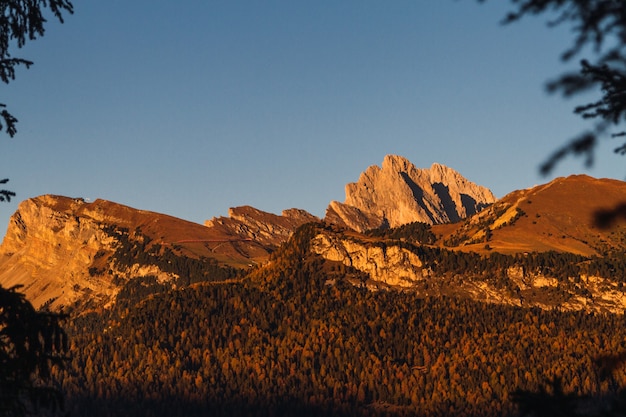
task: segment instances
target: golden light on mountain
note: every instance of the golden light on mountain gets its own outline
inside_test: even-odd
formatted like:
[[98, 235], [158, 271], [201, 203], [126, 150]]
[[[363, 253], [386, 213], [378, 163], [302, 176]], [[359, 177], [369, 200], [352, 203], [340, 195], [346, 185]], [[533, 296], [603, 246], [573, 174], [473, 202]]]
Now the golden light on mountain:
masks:
[[479, 214], [459, 224], [435, 226], [433, 230], [439, 236], [441, 241], [463, 250], [485, 253], [492, 251], [507, 253], [556, 251], [574, 253], [582, 255], [602, 255], [608, 252], [624, 250], [626, 231], [624, 222], [618, 223], [609, 229], [600, 228], [597, 224], [597, 216], [600, 211], [612, 208], [626, 201], [626, 182], [607, 179], [597, 179], [584, 175], [577, 175], [564, 178], [557, 178], [549, 183], [524, 190], [515, 191], [507, 195]]
[[[367, 282], [372, 287], [404, 288], [426, 295], [460, 295], [509, 304], [545, 303], [528, 292], [539, 287], [553, 288], [556, 281], [541, 269], [529, 271], [510, 258], [506, 267], [498, 266], [501, 278], [507, 280], [510, 289], [493, 287], [479, 274], [469, 271], [438, 271], [436, 266], [449, 262], [435, 258], [456, 252], [480, 254], [483, 260], [495, 253], [528, 255], [553, 251], [561, 253], [608, 259], [623, 253], [626, 248], [626, 228], [623, 220], [609, 229], [597, 227], [594, 216], [601, 210], [617, 206], [626, 198], [626, 182], [579, 176], [557, 179], [547, 184], [513, 192], [495, 202], [490, 191], [467, 180], [454, 170], [437, 164], [426, 170], [418, 169], [402, 157], [386, 156], [382, 168], [370, 167], [360, 176], [359, 183], [348, 184], [346, 203], [331, 202], [323, 228], [306, 243], [312, 262], [329, 262], [351, 270]], [[119, 292], [135, 280], [150, 280], [171, 289], [197, 282], [228, 280], [265, 265], [298, 228], [308, 222], [323, 225], [318, 218], [301, 209], [289, 209], [278, 215], [245, 206], [231, 209], [228, 217], [213, 218], [203, 225], [102, 200], [89, 203], [81, 199], [47, 195], [24, 201], [13, 216], [0, 250], [0, 284], [4, 286], [23, 285], [23, 290], [34, 306], [100, 308], [113, 304]], [[571, 308], [621, 310], [624, 298], [609, 276], [592, 276], [590, 272], [581, 272], [587, 279], [600, 284], [584, 288], [595, 296], [591, 304], [573, 289], [554, 303]], [[454, 222], [434, 225], [412, 223], [416, 219], [427, 223]], [[374, 226], [382, 227], [375, 233], [365, 232]], [[453, 277], [460, 274], [468, 275], [461, 281]], [[387, 228], [393, 225], [401, 226], [398, 230]], [[580, 280], [581, 276], [566, 278]]]

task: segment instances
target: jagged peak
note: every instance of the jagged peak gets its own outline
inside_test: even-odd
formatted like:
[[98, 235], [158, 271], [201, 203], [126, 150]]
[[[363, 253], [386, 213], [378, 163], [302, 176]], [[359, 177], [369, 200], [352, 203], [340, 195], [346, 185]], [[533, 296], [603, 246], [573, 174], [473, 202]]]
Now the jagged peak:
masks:
[[465, 183], [470, 182], [461, 174], [456, 170], [445, 165], [434, 162], [431, 166], [428, 172], [430, 176], [431, 182], [441, 182], [453, 180], [454, 182]]
[[327, 220], [336, 222], [361, 231], [364, 227], [376, 224], [394, 227], [414, 221], [420, 221], [433, 224], [457, 221], [475, 213], [495, 201], [495, 197], [491, 191], [468, 180], [455, 170], [436, 162], [429, 168], [425, 169], [418, 168], [406, 158], [398, 155], [388, 154], [384, 158], [380, 168], [374, 164], [362, 172], [357, 182], [346, 184], [346, 199], [343, 204], [335, 202], [330, 204], [327, 213]]
[[[453, 176], [465, 179], [458, 171], [443, 164], [437, 162], [433, 162], [430, 168], [417, 168], [409, 159], [399, 155], [389, 154], [384, 157], [380, 170], [386, 171], [403, 172], [413, 171], [416, 170], [424, 173], [428, 173], [430, 176], [439, 177]], [[375, 165], [368, 167], [368, 169], [375, 168], [373, 169], [379, 168]]]
[[407, 158], [397, 155], [389, 154], [384, 157], [382, 165], [382, 169], [386, 171], [389, 170], [400, 172], [407, 171], [410, 167], [414, 168], [414, 166]]

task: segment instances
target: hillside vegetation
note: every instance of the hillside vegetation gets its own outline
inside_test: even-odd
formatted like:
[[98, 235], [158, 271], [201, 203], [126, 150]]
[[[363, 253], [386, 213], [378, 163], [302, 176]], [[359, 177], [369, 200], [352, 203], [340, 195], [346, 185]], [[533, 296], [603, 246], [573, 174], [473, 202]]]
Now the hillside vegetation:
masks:
[[597, 366], [597, 360], [626, 350], [626, 324], [624, 316], [552, 311], [487, 304], [451, 297], [423, 297], [412, 291], [371, 291], [357, 284], [363, 277], [351, 268], [310, 255], [309, 244], [320, 228], [315, 224], [303, 226], [272, 258], [270, 263], [241, 279], [200, 283], [174, 290], [160, 287], [156, 281], [144, 280], [142, 285], [119, 293], [116, 308], [83, 315], [70, 322], [73, 357], [68, 367], [55, 376], [66, 392], [71, 415], [109, 416], [122, 415], [180, 416], [207, 415], [269, 415], [503, 416], [516, 414], [513, 398], [517, 390], [537, 391], [553, 378], [560, 378], [564, 391], [577, 398], [585, 396], [609, 404], [626, 383], [625, 371], [607, 372]]

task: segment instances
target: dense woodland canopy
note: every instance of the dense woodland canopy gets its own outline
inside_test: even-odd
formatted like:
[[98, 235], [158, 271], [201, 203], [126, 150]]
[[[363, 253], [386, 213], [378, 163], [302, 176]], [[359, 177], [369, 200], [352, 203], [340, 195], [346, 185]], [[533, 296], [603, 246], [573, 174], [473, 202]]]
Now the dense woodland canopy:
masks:
[[308, 255], [308, 242], [318, 224], [301, 227], [292, 240], [274, 254], [270, 268], [259, 268], [237, 282], [214, 280], [171, 289], [150, 278], [135, 282], [121, 292], [113, 310], [96, 311], [76, 317], [68, 327], [73, 355], [71, 364], [54, 375], [66, 394], [69, 411], [74, 415], [110, 416], [119, 415], [189, 416], [194, 415], [342, 415], [491, 416], [514, 415], [519, 411], [512, 399], [520, 397], [519, 391], [536, 392], [557, 377], [564, 391], [576, 401], [588, 395], [597, 406], [610, 407], [626, 385], [625, 371], [605, 372], [596, 360], [626, 351], [626, 323], [623, 315], [599, 315], [490, 305], [469, 300], [441, 297], [420, 297], [416, 292], [372, 291], [349, 283], [347, 278], [356, 272]]

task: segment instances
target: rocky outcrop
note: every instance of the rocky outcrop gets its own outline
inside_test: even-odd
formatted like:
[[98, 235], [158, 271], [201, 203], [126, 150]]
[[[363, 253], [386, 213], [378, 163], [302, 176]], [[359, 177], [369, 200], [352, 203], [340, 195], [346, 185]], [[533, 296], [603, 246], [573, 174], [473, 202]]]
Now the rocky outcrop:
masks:
[[[337, 262], [365, 274], [367, 278], [365, 282], [370, 289], [383, 289], [392, 288], [407, 291], [413, 291], [425, 296], [446, 296], [468, 298], [484, 302], [547, 309], [577, 310], [618, 313], [622, 314], [626, 306], [626, 295], [618, 282], [610, 277], [573, 276], [564, 281], [536, 272], [530, 273], [520, 265], [511, 266], [503, 272], [508, 285], [497, 284], [496, 281], [484, 278], [491, 276], [480, 271], [468, 272], [462, 275], [447, 272], [435, 273], [437, 260], [428, 261], [420, 256], [419, 246], [410, 245], [398, 240], [378, 239], [352, 232], [348, 233], [333, 231], [327, 227], [320, 227], [313, 236], [308, 247], [311, 254], [332, 262]], [[355, 285], [361, 285], [364, 281], [358, 281]]]
[[394, 287], [405, 288], [413, 287], [418, 281], [422, 281], [427, 274], [428, 270], [423, 270], [423, 264], [419, 257], [411, 251], [396, 245], [389, 246], [383, 245], [372, 245], [340, 235], [332, 235], [320, 233], [312, 240], [310, 247], [312, 252], [328, 260], [342, 263], [347, 266], [352, 267], [367, 274], [373, 281]]
[[343, 226], [348, 227], [354, 230], [361, 231], [370, 230], [388, 226], [385, 218], [371, 213], [362, 212], [359, 208], [335, 201], [331, 201], [326, 211], [325, 220], [326, 222]]
[[383, 227], [394, 227], [417, 221], [433, 224], [439, 224], [459, 221], [478, 212], [496, 200], [491, 191], [466, 179], [454, 170], [439, 164], [433, 164], [430, 169], [419, 169], [402, 156], [388, 155], [383, 160], [382, 167], [371, 166], [361, 174], [358, 182], [346, 184], [346, 199], [344, 203], [332, 201], [327, 210], [325, 220], [360, 231]]
[[[185, 241], [203, 242], [222, 237], [210, 234], [204, 226], [161, 214], [137, 209], [103, 200], [97, 200], [91, 203], [79, 198], [46, 195], [23, 201], [11, 218], [0, 251], [0, 284], [4, 287], [22, 286], [21, 290], [36, 308], [47, 305], [53, 309], [80, 304], [84, 306], [101, 307], [111, 302], [124, 284], [130, 279], [148, 276], [155, 277], [161, 282], [172, 282], [178, 278], [178, 274], [165, 271], [157, 265], [139, 261], [142, 251], [148, 251], [154, 246], [176, 252], [176, 256], [197, 258], [213, 254], [210, 247], [195, 243], [185, 246]], [[126, 261], [120, 262], [118, 257], [123, 257]], [[158, 260], [158, 252], [152, 257]]]
[[262, 211], [250, 206], [241, 206], [243, 207], [229, 208], [229, 217], [220, 217], [205, 221], [206, 227], [218, 230], [225, 234], [237, 236], [243, 239], [249, 239], [263, 245], [276, 247], [285, 242], [297, 228], [303, 224], [311, 222], [318, 222], [319, 218], [301, 209], [290, 209], [282, 211], [281, 215], [274, 214]]
[[[21, 202], [18, 209], [11, 218], [3, 243], [0, 247], [0, 284], [5, 287], [19, 285], [23, 286], [22, 290], [33, 305], [39, 307], [46, 303], [54, 305], [70, 305], [82, 297], [107, 298], [116, 292], [110, 278], [105, 276], [93, 277], [89, 275], [89, 269], [99, 251], [112, 252], [116, 241], [100, 227], [105, 215], [96, 205], [85, 211], [85, 200], [53, 196], [42, 196]], [[94, 216], [84, 215], [91, 211]], [[82, 210], [82, 215], [76, 215]]]

